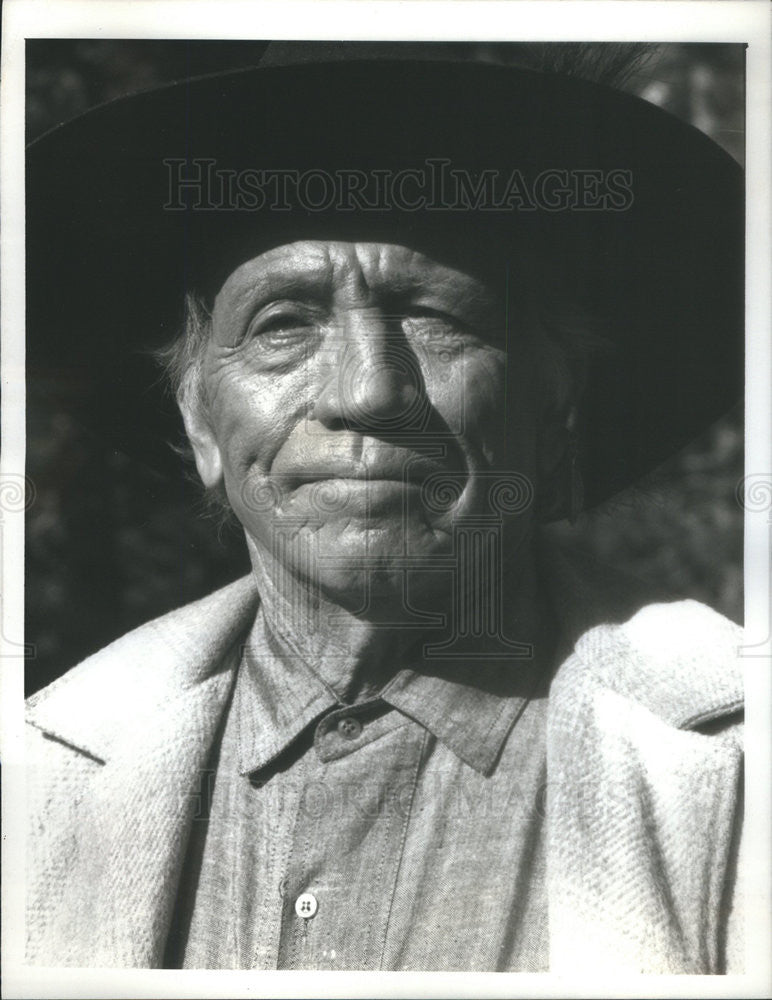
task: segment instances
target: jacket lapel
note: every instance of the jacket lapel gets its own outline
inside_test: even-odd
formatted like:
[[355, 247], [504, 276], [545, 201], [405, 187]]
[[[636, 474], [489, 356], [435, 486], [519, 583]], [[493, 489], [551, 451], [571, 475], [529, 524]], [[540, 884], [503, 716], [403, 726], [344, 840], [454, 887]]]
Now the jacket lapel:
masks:
[[30, 839], [29, 960], [64, 965], [157, 967], [161, 962], [189, 829], [197, 809], [197, 793], [231, 689], [240, 656], [240, 643], [254, 616], [257, 596], [248, 578], [135, 631], [82, 664], [30, 703], [29, 723], [41, 734], [31, 786], [44, 792], [38, 804], [38, 823]]

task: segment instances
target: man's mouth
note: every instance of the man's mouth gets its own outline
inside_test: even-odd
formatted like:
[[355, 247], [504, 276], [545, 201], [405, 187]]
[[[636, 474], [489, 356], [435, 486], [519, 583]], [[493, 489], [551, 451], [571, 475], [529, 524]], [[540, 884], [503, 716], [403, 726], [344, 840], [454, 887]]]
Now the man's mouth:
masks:
[[431, 476], [444, 473], [461, 471], [459, 462], [449, 460], [447, 454], [436, 456], [423, 452], [413, 445], [399, 446], [368, 440], [350, 449], [341, 447], [325, 449], [328, 453], [314, 456], [315, 460], [305, 460], [311, 456], [298, 456], [294, 461], [277, 463], [273, 470], [273, 476], [284, 489], [293, 490], [303, 485], [332, 480], [340, 480], [374, 484], [387, 482], [411, 486], [420, 486]]
[[328, 480], [337, 480], [356, 481], [365, 483], [392, 482], [407, 485], [420, 485], [430, 476], [443, 471], [443, 466], [420, 455], [398, 456], [373, 463], [353, 462], [339, 462], [319, 468], [303, 470], [297, 473], [298, 485], [302, 483], [313, 483]]

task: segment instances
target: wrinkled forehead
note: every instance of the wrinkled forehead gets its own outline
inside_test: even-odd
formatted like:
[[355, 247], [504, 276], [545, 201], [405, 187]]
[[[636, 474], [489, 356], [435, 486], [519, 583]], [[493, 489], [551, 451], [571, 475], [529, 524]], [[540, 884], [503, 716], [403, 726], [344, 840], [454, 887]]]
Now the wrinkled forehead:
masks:
[[214, 309], [215, 318], [225, 310], [281, 297], [307, 297], [322, 300], [340, 296], [361, 304], [382, 303], [401, 298], [440, 295], [451, 303], [455, 300], [473, 301], [481, 305], [493, 305], [496, 299], [494, 276], [488, 280], [436, 259], [411, 247], [393, 243], [319, 240], [281, 244], [237, 266], [226, 279], [215, 300]]

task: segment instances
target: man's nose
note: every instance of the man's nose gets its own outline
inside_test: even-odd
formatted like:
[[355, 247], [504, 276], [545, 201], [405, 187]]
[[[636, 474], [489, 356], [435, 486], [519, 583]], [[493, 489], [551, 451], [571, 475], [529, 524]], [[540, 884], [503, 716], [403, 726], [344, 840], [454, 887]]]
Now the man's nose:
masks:
[[324, 346], [328, 361], [324, 381], [314, 405], [313, 417], [329, 428], [365, 431], [372, 433], [417, 429], [426, 407], [426, 393], [419, 361], [403, 334], [397, 317], [392, 317], [376, 309], [347, 310], [341, 319], [336, 335]]

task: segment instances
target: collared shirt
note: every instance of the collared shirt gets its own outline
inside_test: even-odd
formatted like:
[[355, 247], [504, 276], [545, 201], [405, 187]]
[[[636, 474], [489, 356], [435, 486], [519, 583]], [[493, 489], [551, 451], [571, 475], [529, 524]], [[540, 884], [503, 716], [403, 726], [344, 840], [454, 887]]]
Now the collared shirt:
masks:
[[194, 826], [171, 935], [168, 965], [189, 968], [546, 971], [548, 958], [544, 842], [546, 678], [533, 659], [514, 666], [475, 660], [436, 670], [403, 668], [373, 699], [351, 706], [342, 705], [329, 683], [271, 631], [260, 611], [245, 650], [202, 809]]

